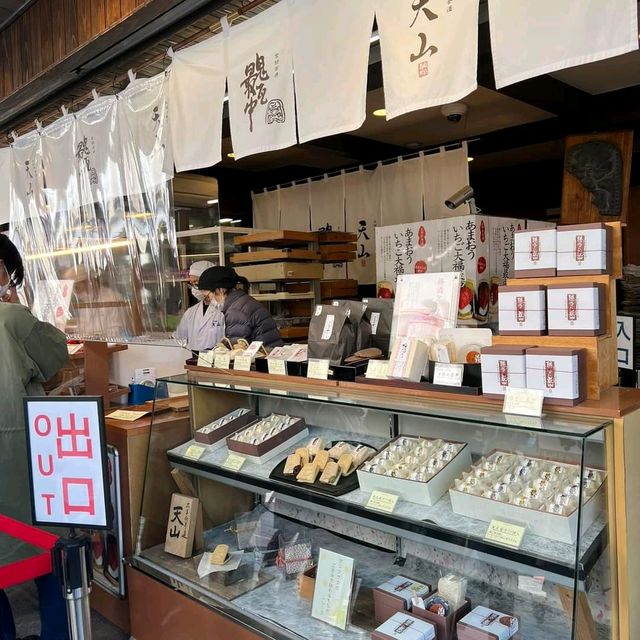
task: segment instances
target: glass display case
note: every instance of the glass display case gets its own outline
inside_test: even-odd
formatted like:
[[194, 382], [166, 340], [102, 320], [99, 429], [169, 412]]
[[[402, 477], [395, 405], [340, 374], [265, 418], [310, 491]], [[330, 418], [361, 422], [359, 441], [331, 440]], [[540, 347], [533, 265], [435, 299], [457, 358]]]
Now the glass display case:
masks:
[[[561, 414], [532, 418], [505, 415], [493, 407], [442, 400], [410, 399], [316, 384], [292, 388], [275, 383], [191, 372], [160, 381], [173, 393], [190, 393], [191, 433], [168, 433], [152, 424], [143, 505], [144, 526], [132, 565], [266, 638], [368, 638], [393, 612], [381, 596], [384, 584], [398, 576], [426, 585], [424, 604], [429, 609], [441, 578], [452, 575], [466, 579], [465, 606], [446, 604], [462, 620], [479, 605], [499, 613], [513, 625], [503, 636], [535, 640], [611, 639], [615, 637], [615, 577], [608, 534], [608, 466], [611, 421]], [[198, 496], [203, 509], [204, 536], [187, 559], [164, 552], [172, 494], [186, 491]], [[326, 585], [313, 577], [329, 561], [319, 558], [322, 549], [353, 561], [354, 578], [344, 602], [346, 624], [334, 626], [323, 613]], [[231, 556], [242, 550], [239, 568], [206, 574], [210, 550], [225, 543]], [[418, 601], [400, 604], [398, 611], [421, 618]], [[451, 626], [437, 638], [454, 637], [456, 618]], [[324, 473], [334, 461], [339, 473]], [[321, 467], [304, 475], [305, 465]]]

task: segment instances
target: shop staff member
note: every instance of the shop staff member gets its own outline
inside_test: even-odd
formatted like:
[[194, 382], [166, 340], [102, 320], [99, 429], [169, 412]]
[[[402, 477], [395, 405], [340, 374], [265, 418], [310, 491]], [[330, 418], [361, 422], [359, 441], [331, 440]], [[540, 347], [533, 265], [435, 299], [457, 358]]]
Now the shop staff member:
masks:
[[[16, 287], [22, 284], [24, 273], [22, 259], [13, 243], [4, 235], [0, 233], [0, 352], [3, 356], [0, 371], [1, 406], [0, 419], [0, 513], [21, 521], [30, 522], [31, 507], [29, 497], [28, 467], [23, 407], [24, 396], [44, 396], [42, 383], [53, 377], [68, 359], [66, 336], [52, 325], [38, 321], [27, 308], [18, 303]], [[56, 577], [50, 574], [37, 579], [42, 627], [41, 640], [66, 640], [68, 636], [66, 606]], [[6, 535], [0, 535], [0, 567], [25, 557], [30, 554], [24, 544]], [[0, 589], [0, 639], [15, 640], [16, 632], [13, 616], [6, 594]]]
[[200, 278], [199, 285], [200, 289], [206, 292], [206, 298], [221, 307], [225, 320], [225, 335], [233, 342], [241, 338], [251, 341], [262, 341], [265, 346], [270, 347], [281, 346], [283, 342], [274, 320], [266, 308], [248, 294], [245, 290], [236, 288], [238, 284], [248, 287], [248, 281], [237, 274], [233, 268], [217, 266], [206, 270]]
[[211, 304], [200, 287], [199, 282], [201, 274], [208, 269], [214, 267], [213, 263], [206, 261], [199, 261], [192, 264], [189, 271], [189, 286], [192, 294], [199, 302], [187, 310], [181, 320], [175, 333], [176, 339], [186, 341], [187, 347], [193, 351], [204, 351], [212, 349], [225, 335], [225, 324], [222, 312], [215, 303]]

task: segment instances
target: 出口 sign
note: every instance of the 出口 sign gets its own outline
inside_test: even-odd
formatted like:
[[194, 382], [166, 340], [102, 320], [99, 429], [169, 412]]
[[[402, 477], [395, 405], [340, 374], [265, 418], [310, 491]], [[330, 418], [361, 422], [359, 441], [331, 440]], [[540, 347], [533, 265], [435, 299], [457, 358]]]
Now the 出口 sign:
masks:
[[75, 398], [49, 397], [24, 398], [32, 504], [33, 523], [37, 525], [52, 525], [98, 529], [109, 527], [109, 515], [107, 511], [107, 491], [108, 487], [105, 437], [102, 398], [84, 396]]

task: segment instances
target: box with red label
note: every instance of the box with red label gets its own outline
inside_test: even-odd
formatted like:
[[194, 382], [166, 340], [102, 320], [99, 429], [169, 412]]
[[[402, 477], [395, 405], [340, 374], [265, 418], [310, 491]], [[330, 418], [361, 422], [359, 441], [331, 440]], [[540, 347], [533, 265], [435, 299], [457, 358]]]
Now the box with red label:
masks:
[[515, 637], [519, 627], [518, 619], [516, 617], [504, 614], [482, 606], [477, 606], [461, 620], [457, 623], [457, 630], [458, 640], [510, 640]]
[[515, 278], [540, 277], [550, 277], [556, 275], [557, 261], [557, 233], [556, 229], [538, 229], [534, 230], [524, 230], [515, 232]]
[[538, 389], [544, 391], [544, 398], [546, 403], [572, 406], [583, 401], [586, 396], [586, 349], [534, 347], [526, 350], [526, 366], [527, 388], [532, 389]]
[[547, 331], [546, 296], [546, 287], [542, 285], [521, 285], [517, 286], [499, 286], [499, 334], [504, 335], [544, 335]]
[[377, 622], [383, 622], [390, 618], [395, 613], [399, 611], [406, 611], [411, 610], [412, 602], [413, 597], [425, 598], [431, 593], [432, 589], [430, 585], [423, 583], [401, 576], [396, 576], [373, 589], [373, 594], [375, 613], [375, 618]]
[[531, 346], [516, 346], [499, 345], [481, 348], [481, 363], [483, 395], [492, 398], [502, 398], [507, 387], [518, 388], [526, 388], [526, 351]]
[[593, 224], [571, 225], [557, 227], [557, 275], [592, 275], [609, 273], [611, 269], [612, 251], [612, 243], [611, 228], [603, 223], [591, 223]]
[[548, 322], [548, 335], [596, 336], [604, 334], [606, 330], [605, 301], [605, 285], [598, 283], [582, 283], [567, 285], [549, 285], [547, 292]]

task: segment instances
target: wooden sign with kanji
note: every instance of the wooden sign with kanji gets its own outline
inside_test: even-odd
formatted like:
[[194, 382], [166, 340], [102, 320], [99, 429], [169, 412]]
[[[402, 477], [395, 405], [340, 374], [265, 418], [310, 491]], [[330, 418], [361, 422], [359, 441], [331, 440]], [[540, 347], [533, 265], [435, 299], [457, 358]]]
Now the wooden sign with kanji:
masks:
[[175, 493], [172, 496], [168, 520], [167, 532], [165, 542], [165, 551], [172, 554], [186, 559], [192, 555], [195, 534], [200, 506], [198, 498]]

